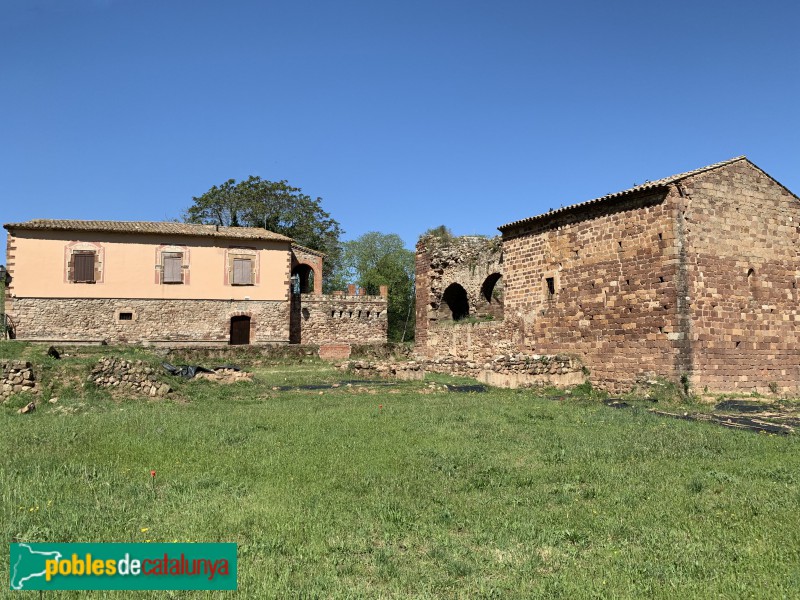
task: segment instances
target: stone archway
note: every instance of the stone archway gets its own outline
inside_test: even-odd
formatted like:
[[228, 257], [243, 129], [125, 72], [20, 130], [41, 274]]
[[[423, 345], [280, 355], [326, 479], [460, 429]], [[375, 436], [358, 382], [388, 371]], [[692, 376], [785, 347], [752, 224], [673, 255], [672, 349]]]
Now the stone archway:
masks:
[[304, 294], [313, 293], [315, 288], [315, 271], [309, 264], [302, 263], [295, 266], [291, 271], [292, 283], [292, 293], [296, 294], [300, 293]]
[[449, 317], [454, 321], [459, 321], [469, 316], [469, 303], [466, 291], [459, 283], [453, 283], [444, 290], [440, 307], [440, 312], [445, 305], [450, 313]]
[[504, 306], [503, 295], [504, 290], [503, 285], [502, 274], [495, 272], [486, 277], [480, 289], [480, 295], [477, 308], [477, 316], [492, 317], [498, 319], [502, 319]]

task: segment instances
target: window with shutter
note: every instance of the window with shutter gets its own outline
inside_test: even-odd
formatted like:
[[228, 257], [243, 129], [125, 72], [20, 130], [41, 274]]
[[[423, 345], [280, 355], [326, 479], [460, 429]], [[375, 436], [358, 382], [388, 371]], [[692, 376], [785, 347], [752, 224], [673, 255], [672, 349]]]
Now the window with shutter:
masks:
[[248, 258], [235, 258], [233, 261], [233, 274], [232, 285], [252, 285], [252, 260]]
[[163, 254], [162, 277], [163, 283], [178, 284], [183, 283], [182, 269], [183, 257], [182, 253], [169, 252]]
[[73, 282], [80, 283], [95, 283], [95, 252], [75, 252], [72, 257], [73, 264], [72, 266]]

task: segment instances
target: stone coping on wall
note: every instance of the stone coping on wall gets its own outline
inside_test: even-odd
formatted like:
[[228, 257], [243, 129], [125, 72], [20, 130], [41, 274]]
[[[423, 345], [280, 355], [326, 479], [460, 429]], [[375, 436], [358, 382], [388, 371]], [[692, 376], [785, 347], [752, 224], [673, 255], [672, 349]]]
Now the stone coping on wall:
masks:
[[302, 302], [316, 301], [318, 302], [329, 301], [338, 301], [378, 302], [386, 303], [387, 299], [384, 297], [377, 295], [359, 295], [337, 294], [305, 294], [299, 294], [299, 295]]

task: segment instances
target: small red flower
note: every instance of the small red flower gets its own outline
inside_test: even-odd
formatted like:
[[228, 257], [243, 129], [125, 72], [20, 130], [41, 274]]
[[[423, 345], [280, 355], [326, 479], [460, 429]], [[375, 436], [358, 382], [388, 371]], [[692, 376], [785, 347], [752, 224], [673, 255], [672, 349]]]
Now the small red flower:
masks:
[[383, 407], [383, 406], [381, 403], [379, 406], [379, 409], [382, 409]]
[[150, 473], [151, 477], [154, 478], [156, 477], [156, 472], [155, 470], [151, 470]]

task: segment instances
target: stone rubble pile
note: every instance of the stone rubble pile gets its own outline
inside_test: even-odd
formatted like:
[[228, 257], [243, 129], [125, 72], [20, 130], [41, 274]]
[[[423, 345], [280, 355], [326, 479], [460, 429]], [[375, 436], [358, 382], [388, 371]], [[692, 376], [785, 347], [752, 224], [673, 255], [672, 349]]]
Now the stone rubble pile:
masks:
[[415, 361], [401, 362], [386, 361], [382, 362], [359, 360], [342, 363], [339, 367], [340, 370], [345, 371], [349, 370], [358, 376], [366, 376], [375, 375], [385, 377], [392, 377], [405, 380], [420, 380], [424, 378], [424, 370], [423, 365]]
[[154, 397], [162, 397], [173, 391], [169, 384], [158, 381], [157, 370], [140, 360], [134, 362], [119, 358], [102, 358], [92, 370], [89, 376], [89, 381], [100, 387], [113, 388], [133, 394], [139, 394]]
[[13, 394], [27, 391], [34, 392], [38, 392], [38, 383], [36, 382], [31, 363], [18, 360], [1, 360], [0, 365], [0, 398], [4, 401]]
[[234, 369], [224, 368], [216, 368], [211, 372], [198, 372], [195, 376], [196, 379], [204, 379], [224, 383], [235, 383], [238, 381], [250, 381], [253, 377], [252, 373]]

